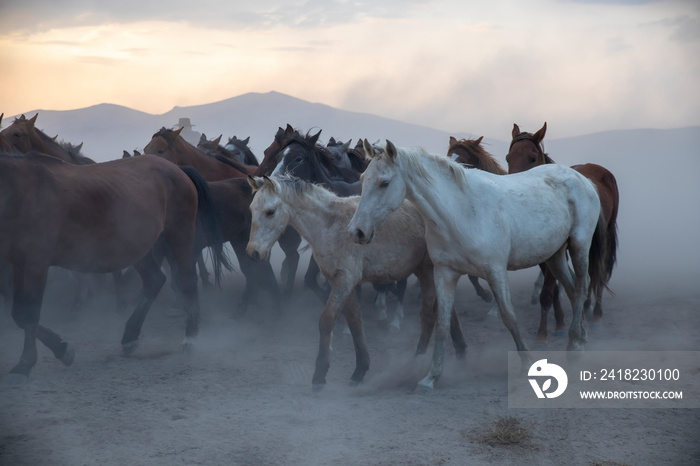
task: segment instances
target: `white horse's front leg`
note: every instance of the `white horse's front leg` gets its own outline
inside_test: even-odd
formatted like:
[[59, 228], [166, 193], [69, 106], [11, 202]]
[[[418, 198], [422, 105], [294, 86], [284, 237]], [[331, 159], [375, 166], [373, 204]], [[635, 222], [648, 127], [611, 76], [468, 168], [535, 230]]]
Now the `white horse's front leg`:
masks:
[[422, 379], [417, 385], [425, 390], [432, 390], [436, 381], [438, 380], [442, 372], [444, 359], [444, 345], [448, 334], [449, 336], [451, 312], [454, 302], [456, 288], [460, 275], [447, 266], [435, 265], [434, 274], [434, 278], [437, 296], [437, 304], [438, 312], [435, 333], [433, 358], [431, 368], [427, 376]]

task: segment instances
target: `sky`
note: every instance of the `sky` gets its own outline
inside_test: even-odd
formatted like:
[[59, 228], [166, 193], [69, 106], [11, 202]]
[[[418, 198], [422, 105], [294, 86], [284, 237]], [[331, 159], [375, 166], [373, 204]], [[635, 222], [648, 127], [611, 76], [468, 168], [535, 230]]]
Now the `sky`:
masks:
[[514, 122], [532, 132], [548, 122], [548, 138], [573, 136], [601, 131], [634, 128], [672, 128], [700, 125], [700, 0], [493, 0], [483, 1], [443, 0], [333, 1], [323, 0], [191, 1], [119, 0], [0, 0], [0, 112], [10, 115], [37, 110], [69, 110], [108, 102], [159, 115], [175, 107], [207, 104], [251, 92], [275, 91], [342, 109], [363, 112], [448, 131], [508, 138]]

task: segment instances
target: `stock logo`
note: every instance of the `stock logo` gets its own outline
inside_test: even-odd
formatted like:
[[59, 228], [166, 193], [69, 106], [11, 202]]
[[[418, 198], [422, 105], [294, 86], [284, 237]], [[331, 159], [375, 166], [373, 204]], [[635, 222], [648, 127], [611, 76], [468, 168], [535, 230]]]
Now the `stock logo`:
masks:
[[[555, 398], [563, 394], [568, 384], [568, 378], [566, 372], [559, 365], [547, 362], [547, 359], [542, 359], [535, 362], [530, 368], [528, 372], [528, 377], [536, 377], [528, 379], [534, 391], [538, 398]], [[555, 390], [551, 391], [553, 378], [557, 382]], [[539, 379], [542, 379], [542, 385], [540, 385]]]

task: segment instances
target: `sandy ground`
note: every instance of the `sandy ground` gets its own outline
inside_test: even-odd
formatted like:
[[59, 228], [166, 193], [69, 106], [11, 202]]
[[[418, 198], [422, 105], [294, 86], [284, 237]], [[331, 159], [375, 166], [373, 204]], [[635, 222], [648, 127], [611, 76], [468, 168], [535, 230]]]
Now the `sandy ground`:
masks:
[[[467, 360], [457, 361], [450, 347], [445, 370], [434, 393], [416, 394], [412, 390], [429, 365], [427, 357], [413, 358], [419, 328], [417, 290], [409, 284], [404, 329], [398, 334], [390, 333], [376, 320], [372, 305], [373, 291], [366, 285], [363, 300], [366, 337], [372, 360], [364, 385], [354, 388], [347, 386], [355, 361], [350, 337], [335, 338], [327, 388], [319, 393], [311, 391], [311, 380], [318, 341], [317, 320], [321, 305], [313, 295], [299, 286], [280, 317], [272, 313], [264, 299], [239, 322], [230, 318], [230, 304], [243, 285], [241, 275], [228, 275], [222, 291], [202, 295], [202, 325], [195, 352], [187, 355], [179, 351], [185, 324], [182, 316], [171, 308], [173, 294], [165, 288], [145, 323], [140, 348], [131, 358], [121, 357], [119, 343], [126, 316], [114, 313], [109, 294], [94, 299], [80, 310], [70, 310], [71, 279], [59, 273], [49, 284], [42, 320], [75, 346], [77, 353], [73, 367], [63, 367], [44, 346], [39, 346], [39, 359], [27, 386], [17, 387], [0, 386], [0, 465], [101, 465], [338, 464], [349, 465], [582, 464], [679, 465], [700, 464], [700, 409], [508, 409], [506, 355], [515, 345], [500, 320], [483, 320], [488, 306], [478, 299], [465, 278], [459, 283], [458, 308], [469, 346]], [[653, 286], [651, 281], [619, 289], [615, 297], [606, 296], [604, 327], [590, 337], [589, 349], [700, 350], [700, 292]], [[532, 345], [539, 317], [538, 307], [528, 304], [535, 270], [514, 273], [513, 298], [521, 328]], [[18, 360], [23, 337], [4, 308], [0, 313], [0, 373], [4, 376]], [[531, 438], [513, 446], [492, 445], [482, 440], [500, 416], [517, 417]], [[565, 350], [566, 339], [551, 339], [549, 349]]]

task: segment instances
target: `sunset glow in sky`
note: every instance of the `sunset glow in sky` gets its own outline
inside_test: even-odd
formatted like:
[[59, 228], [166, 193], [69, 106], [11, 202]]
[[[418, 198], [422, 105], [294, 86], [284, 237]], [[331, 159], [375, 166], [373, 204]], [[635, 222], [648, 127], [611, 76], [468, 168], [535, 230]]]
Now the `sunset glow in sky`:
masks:
[[1, 0], [0, 5], [0, 111], [8, 116], [37, 109], [66, 110], [110, 102], [150, 113], [164, 113], [173, 107], [205, 104], [252, 92], [274, 91], [352, 111], [365, 112], [440, 129], [507, 138], [515, 121], [525, 128], [538, 129], [545, 120], [549, 125], [548, 137], [561, 137], [622, 128], [666, 128], [700, 125], [700, 2], [693, 0], [644, 1], [624, 0], [491, 0], [487, 2], [391, 0], [385, 2], [302, 0], [260, 0], [255, 2], [201, 1], [169, 1]]

